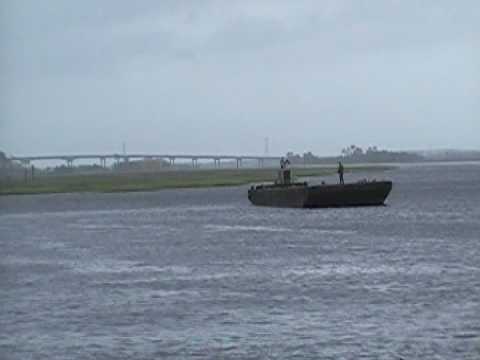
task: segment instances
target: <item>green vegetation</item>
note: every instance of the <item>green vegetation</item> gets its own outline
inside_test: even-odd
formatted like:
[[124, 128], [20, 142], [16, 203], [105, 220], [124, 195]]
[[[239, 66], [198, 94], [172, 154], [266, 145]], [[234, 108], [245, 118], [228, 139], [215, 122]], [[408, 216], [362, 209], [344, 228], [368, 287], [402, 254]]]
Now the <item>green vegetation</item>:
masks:
[[[192, 170], [162, 171], [146, 173], [114, 173], [81, 175], [77, 174], [58, 176], [37, 176], [34, 180], [13, 179], [0, 181], [0, 195], [19, 194], [62, 193], [71, 192], [116, 192], [139, 191], [149, 191], [172, 188], [185, 188], [227, 186], [236, 186], [250, 183], [271, 181], [276, 178], [276, 169], [216, 169], [214, 170]], [[327, 176], [335, 173], [337, 168], [314, 168], [299, 168], [294, 170], [295, 176], [300, 177]], [[369, 166], [367, 167], [350, 167], [347, 171], [382, 171], [390, 168]]]
[[291, 152], [287, 153], [287, 157], [291, 164], [331, 164], [340, 161], [347, 164], [364, 163], [384, 163], [403, 162], [403, 163], [424, 161], [426, 159], [417, 153], [381, 150], [374, 146], [365, 150], [355, 145], [352, 145], [342, 149], [340, 156], [326, 157], [319, 157], [309, 152], [302, 154], [304, 155], [295, 154]]

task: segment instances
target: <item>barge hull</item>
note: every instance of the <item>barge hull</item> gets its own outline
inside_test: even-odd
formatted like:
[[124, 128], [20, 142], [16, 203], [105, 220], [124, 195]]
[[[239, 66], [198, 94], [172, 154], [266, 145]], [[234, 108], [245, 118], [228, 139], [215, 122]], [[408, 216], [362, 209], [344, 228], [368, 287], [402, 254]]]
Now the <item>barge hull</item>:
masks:
[[340, 185], [327, 185], [309, 186], [305, 184], [258, 186], [249, 190], [248, 196], [253, 205], [263, 206], [305, 208], [349, 207], [362, 206], [376, 206], [383, 205], [392, 188], [392, 182], [388, 181], [359, 183]]

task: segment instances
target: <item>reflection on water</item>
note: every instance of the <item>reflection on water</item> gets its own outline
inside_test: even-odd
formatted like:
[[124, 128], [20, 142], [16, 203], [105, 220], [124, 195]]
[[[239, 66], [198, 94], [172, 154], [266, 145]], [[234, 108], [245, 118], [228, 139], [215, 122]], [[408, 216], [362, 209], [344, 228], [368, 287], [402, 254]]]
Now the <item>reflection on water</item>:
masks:
[[9, 331], [0, 333], [0, 352], [5, 359], [43, 358], [55, 359], [152, 358], [297, 358], [480, 359], [480, 242], [480, 165], [469, 164], [455, 166], [407, 167], [371, 177], [392, 177], [395, 185], [386, 207], [370, 208], [307, 210], [251, 207], [246, 198], [247, 187], [122, 194], [73, 194], [0, 198], [0, 241], [2, 252], [0, 263], [0, 324]]

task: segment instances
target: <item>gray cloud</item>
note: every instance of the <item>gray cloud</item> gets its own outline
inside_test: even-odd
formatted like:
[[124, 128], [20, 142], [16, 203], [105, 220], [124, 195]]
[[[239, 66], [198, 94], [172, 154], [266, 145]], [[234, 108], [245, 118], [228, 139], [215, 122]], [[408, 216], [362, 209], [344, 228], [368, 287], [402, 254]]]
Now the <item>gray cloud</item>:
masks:
[[480, 51], [476, 47], [480, 33], [480, 5], [474, 1], [464, 1], [454, 4], [449, 1], [269, 1], [220, 1], [143, 1], [137, 4], [126, 1], [39, 2], [29, 1], [7, 1], [2, 4], [1, 69], [4, 80], [1, 90], [0, 144], [8, 151], [17, 153], [76, 152], [117, 150], [124, 140], [131, 151], [228, 152], [262, 153], [264, 136], [270, 136], [274, 152], [313, 150], [318, 153], [338, 152], [343, 145], [353, 143], [399, 148], [451, 147], [478, 147], [478, 141], [473, 134], [479, 131]]

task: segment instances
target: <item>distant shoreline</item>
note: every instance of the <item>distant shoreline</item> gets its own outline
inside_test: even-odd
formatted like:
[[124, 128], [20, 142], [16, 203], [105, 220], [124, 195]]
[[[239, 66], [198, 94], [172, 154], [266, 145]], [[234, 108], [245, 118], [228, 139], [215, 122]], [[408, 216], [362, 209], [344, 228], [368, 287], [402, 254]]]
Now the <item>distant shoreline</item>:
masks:
[[[85, 192], [104, 193], [125, 192], [154, 191], [166, 189], [199, 188], [214, 187], [239, 186], [251, 183], [274, 181], [278, 169], [270, 168], [259, 168], [257, 169], [226, 169], [204, 170], [175, 170], [138, 173], [132, 173], [126, 172], [102, 174], [77, 174], [57, 176], [43, 175], [27, 181], [21, 179], [0, 182], [0, 196], [17, 195], [52, 194], [57, 193], [80, 193]], [[321, 167], [293, 168], [294, 176], [305, 178], [332, 175], [336, 173], [336, 167]], [[346, 172], [380, 172], [393, 169], [396, 166], [370, 165], [364, 165], [358, 166], [352, 165], [346, 167]]]
[[[406, 162], [341, 162], [347, 167], [363, 167], [380, 168], [384, 167], [391, 168], [423, 166], [442, 166], [461, 165], [465, 165], [472, 164], [476, 165], [480, 164], [480, 160], [422, 160], [424, 161]], [[311, 168], [330, 168], [336, 165], [331, 163], [326, 164], [307, 164], [306, 167]], [[297, 168], [301, 168], [303, 165], [296, 165]]]

